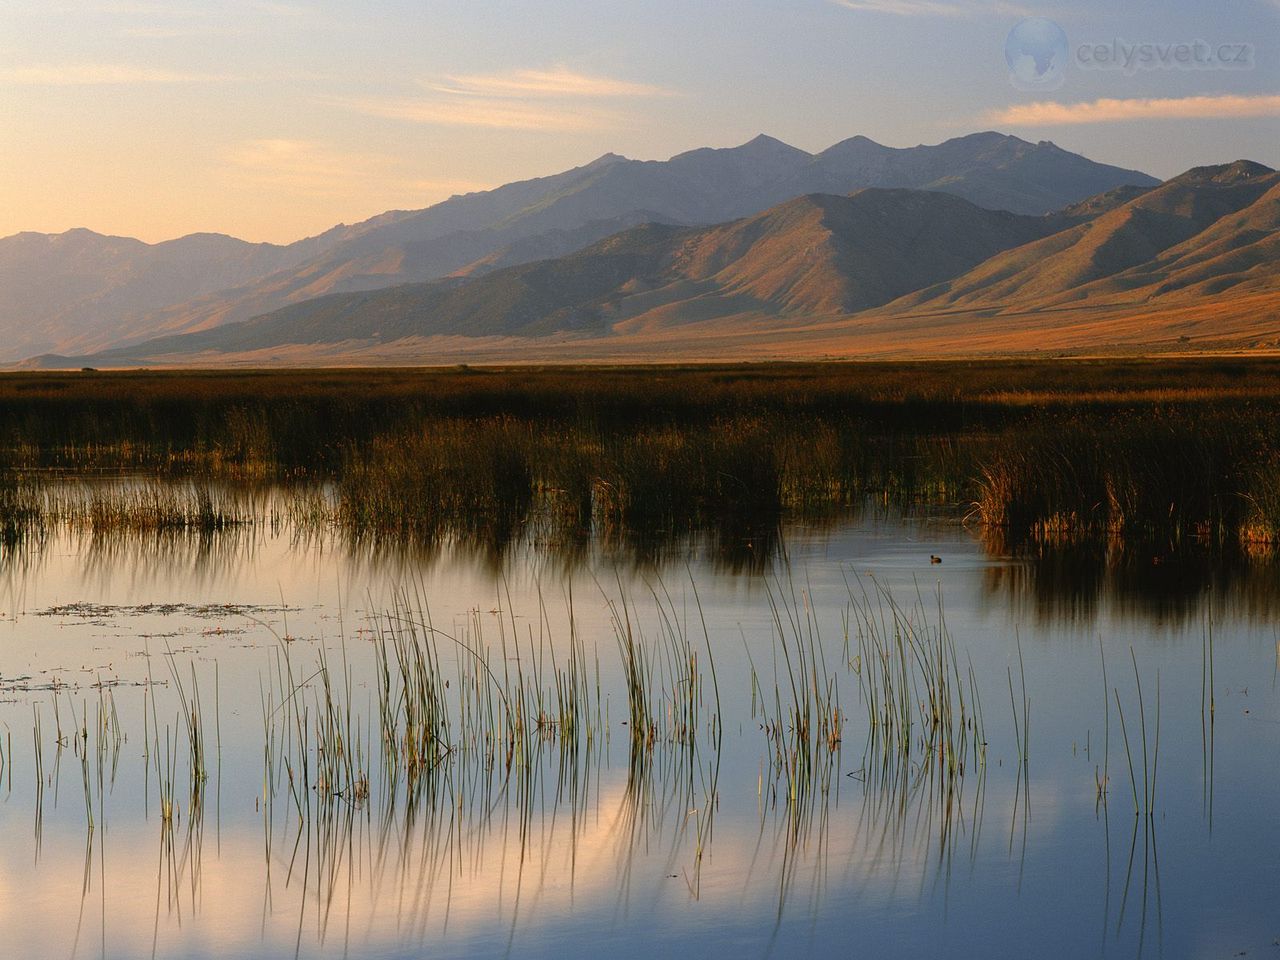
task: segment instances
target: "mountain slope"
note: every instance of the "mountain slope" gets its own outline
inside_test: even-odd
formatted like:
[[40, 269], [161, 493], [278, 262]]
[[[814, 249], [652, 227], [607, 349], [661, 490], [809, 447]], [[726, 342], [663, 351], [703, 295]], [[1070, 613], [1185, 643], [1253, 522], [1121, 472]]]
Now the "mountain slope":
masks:
[[1023, 244], [1063, 225], [1057, 217], [1034, 217], [987, 210], [946, 194], [917, 191], [868, 189], [847, 197], [811, 194], [729, 224], [700, 229], [651, 224], [627, 231], [566, 257], [507, 268], [475, 279], [404, 285], [382, 291], [330, 295], [248, 321], [188, 335], [165, 338], [101, 355], [97, 361], [199, 351], [237, 352], [285, 345], [369, 341], [386, 343], [407, 338], [447, 335], [536, 337], [556, 333], [599, 336], [665, 328], [735, 316], [771, 317], [779, 320], [847, 315], [966, 269], [1001, 250]]
[[[1242, 161], [1192, 170], [1154, 189], [1115, 189], [1048, 216], [1030, 217], [988, 210], [938, 192], [870, 189], [849, 196], [807, 195], [726, 224], [702, 228], [649, 224], [618, 234], [569, 256], [499, 269], [485, 275], [318, 298], [247, 322], [98, 355], [89, 363], [294, 363], [706, 359], [838, 356], [907, 356], [1081, 350], [1280, 350], [1280, 173]], [[49, 358], [49, 365], [81, 364], [83, 360]]]
[[1040, 241], [996, 256], [961, 276], [910, 295], [886, 308], [887, 313], [961, 308], [1027, 311], [1083, 302], [1095, 304], [1140, 302], [1180, 292], [1194, 296], [1197, 284], [1214, 283], [1219, 291], [1247, 278], [1238, 275], [1252, 271], [1255, 290], [1265, 273], [1267, 285], [1277, 279], [1275, 253], [1279, 174], [1261, 165], [1239, 160], [1234, 164], [1193, 169], [1088, 221]]
[[78, 229], [59, 234], [20, 233], [0, 240], [0, 340], [10, 355], [57, 346], [90, 347], [131, 335], [135, 320], [179, 301], [244, 285], [299, 265], [371, 228], [395, 221], [396, 214], [388, 214], [362, 225], [335, 227], [326, 233], [285, 246], [247, 242], [219, 234], [195, 234], [155, 244]]
[[[756, 213], [793, 197], [815, 192], [844, 194], [870, 186], [939, 190], [991, 208], [1038, 215], [1121, 185], [1151, 186], [1159, 182], [1141, 173], [1098, 164], [1048, 143], [1034, 144], [996, 133], [981, 133], [934, 145], [895, 150], [859, 137], [813, 155], [763, 135], [735, 148], [693, 150], [664, 161], [635, 161], [611, 154], [563, 174], [457, 197], [367, 233], [294, 270], [214, 303], [183, 304], [151, 320], [157, 330], [191, 330], [261, 314], [280, 306], [332, 292], [363, 290], [490, 270], [495, 252], [505, 251], [497, 262], [508, 265], [572, 251], [554, 240], [592, 224], [650, 221], [691, 225], [718, 223]], [[605, 234], [582, 236], [582, 247]]]
[[[763, 136], [735, 148], [694, 150], [663, 161], [635, 161], [611, 154], [563, 173], [452, 198], [422, 211], [397, 211], [287, 247], [252, 245], [254, 256], [232, 250], [196, 260], [216, 269], [131, 267], [122, 281], [112, 264], [65, 256], [55, 247], [12, 258], [0, 240], [0, 333], [11, 357], [45, 349], [88, 351], [170, 332], [199, 331], [330, 293], [362, 291], [456, 275], [473, 275], [578, 250], [618, 230], [644, 222], [702, 225], [748, 216], [795, 197], [816, 192], [844, 194], [869, 186], [938, 190], [993, 208], [1038, 215], [1121, 185], [1151, 186], [1158, 183], [1147, 175], [1096, 163], [1047, 143], [1035, 144], [995, 133], [981, 133], [930, 146], [896, 149], [855, 137], [814, 155]], [[50, 285], [79, 289], [80, 297], [66, 303], [45, 301]]]

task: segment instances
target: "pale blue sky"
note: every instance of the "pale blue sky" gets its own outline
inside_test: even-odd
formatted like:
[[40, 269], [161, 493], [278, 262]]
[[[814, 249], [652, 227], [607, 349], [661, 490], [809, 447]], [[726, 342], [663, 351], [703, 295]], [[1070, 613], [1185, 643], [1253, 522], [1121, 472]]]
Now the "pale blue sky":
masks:
[[[404, 0], [4, 0], [0, 22], [0, 236], [23, 229], [56, 231], [76, 226], [156, 240], [198, 230], [228, 232], [251, 239], [285, 241], [394, 208], [420, 207], [458, 192], [557, 171], [610, 151], [657, 159], [700, 145], [728, 146], [765, 132], [812, 151], [857, 133], [901, 147], [991, 127], [1167, 177], [1190, 166], [1247, 157], [1280, 167], [1280, 0], [1118, 0], [1061, 3], [961, 0], [653, 0], [632, 4], [580, 0], [427, 2]], [[1010, 81], [1003, 51], [1008, 30], [1026, 15], [1052, 18], [1066, 31], [1070, 54], [1058, 89], [1018, 89]], [[1080, 45], [1112, 43], [1250, 45], [1247, 65], [1085, 70], [1076, 60]]]

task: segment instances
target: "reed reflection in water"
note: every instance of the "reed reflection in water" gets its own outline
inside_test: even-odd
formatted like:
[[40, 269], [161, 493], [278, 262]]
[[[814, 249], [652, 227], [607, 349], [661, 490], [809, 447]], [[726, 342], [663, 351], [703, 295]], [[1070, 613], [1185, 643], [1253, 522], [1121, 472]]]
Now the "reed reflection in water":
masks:
[[[28, 912], [80, 902], [80, 933], [60, 927], [26, 934], [31, 953], [181, 954], [197, 941], [234, 955], [414, 954], [440, 941], [463, 953], [625, 952], [628, 941], [652, 950], [695, 944], [709, 955], [828, 953], [856, 937], [883, 956], [929, 953], [998, 925], [1007, 933], [992, 955], [1023, 956], [1053, 930], [1069, 956], [1086, 935], [1054, 926], [1058, 915], [1134, 955], [1194, 932], [1222, 897], [1190, 898], [1189, 880], [1233, 872], [1256, 880], [1268, 867], [1238, 850], [1266, 847], [1270, 835], [1253, 799], [1272, 775], [1253, 770], [1250, 791], [1235, 788], [1252, 752], [1273, 748], [1274, 699], [1251, 685], [1259, 655], [1245, 628], [1265, 610], [1265, 561], [1243, 553], [1234, 565], [1209, 552], [1178, 589], [1207, 591], [1175, 616], [1114, 547], [1014, 547], [974, 537], [956, 517], [906, 518], [870, 507], [829, 523], [777, 524], [762, 562], [726, 563], [719, 539], [739, 531], [673, 532], [657, 552], [590, 532], [566, 542], [528, 525], [498, 544], [461, 531], [422, 540], [349, 535], [340, 527], [261, 518], [212, 531], [180, 528], [115, 533], [67, 524], [6, 549], [17, 652], [57, 666], [50, 677], [8, 659], [0, 675], [0, 719], [16, 744], [5, 743], [5, 861], [0, 900], [6, 930]], [[1129, 624], [1100, 649], [1057, 629], [1094, 616]], [[1217, 680], [1198, 638], [1210, 605], [1233, 619], [1218, 629]], [[1163, 726], [1158, 757], [1127, 771], [1126, 753], [1141, 754], [1140, 723]], [[1057, 572], [1092, 556], [1107, 564], [1086, 589]], [[1259, 898], [1244, 893], [1234, 908], [1262, 917]], [[1194, 854], [1203, 871], [1173, 870]], [[1134, 819], [1130, 786], [1146, 800]], [[1232, 609], [1255, 590], [1258, 607]]]

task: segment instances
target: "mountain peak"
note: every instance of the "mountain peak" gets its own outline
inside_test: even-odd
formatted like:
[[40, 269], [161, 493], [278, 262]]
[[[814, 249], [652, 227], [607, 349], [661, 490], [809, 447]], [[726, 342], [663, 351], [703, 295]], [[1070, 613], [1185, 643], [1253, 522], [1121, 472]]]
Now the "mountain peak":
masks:
[[58, 233], [41, 233], [32, 235], [44, 237], [52, 242], [65, 241], [106, 240], [117, 238], [112, 235], [101, 233], [85, 227], [74, 227]]
[[766, 134], [762, 133], [735, 148], [730, 149], [754, 155], [785, 156], [790, 157], [810, 157], [807, 152]]
[[113, 243], [126, 243], [144, 245], [142, 241], [131, 238], [102, 233], [85, 227], [74, 227], [58, 233], [25, 232], [15, 236], [26, 238], [38, 239], [54, 245]]
[[1228, 164], [1210, 165], [1193, 168], [1173, 179], [1180, 182], [1198, 183], [1211, 182], [1222, 184], [1232, 184], [1275, 173], [1273, 169], [1255, 161], [1241, 159]]
[[585, 164], [581, 169], [588, 170], [604, 168], [622, 162], [626, 162], [628, 158], [622, 155], [612, 152], [607, 152], [589, 163]]
[[1016, 156], [1040, 153], [1066, 153], [1047, 141], [1035, 144], [1015, 136], [995, 131], [984, 131], [946, 140], [939, 147], [953, 152], [957, 151], [986, 156]]
[[1015, 136], [991, 130], [973, 133], [956, 138], [951, 142], [967, 143], [971, 144], [980, 143], [1000, 144], [1007, 143], [1014, 143], [1031, 145], [1029, 142]]
[[705, 147], [688, 151], [671, 158], [671, 162], [681, 166], [709, 161], [716, 162], [729, 161], [740, 165], [744, 163], [757, 169], [775, 174], [784, 173], [812, 160], [814, 155], [768, 135], [760, 134], [750, 140], [734, 147], [718, 148]]
[[861, 156], [872, 156], [890, 151], [892, 148], [887, 147], [863, 135], [855, 135], [832, 145], [820, 153], [818, 157], [827, 158]]

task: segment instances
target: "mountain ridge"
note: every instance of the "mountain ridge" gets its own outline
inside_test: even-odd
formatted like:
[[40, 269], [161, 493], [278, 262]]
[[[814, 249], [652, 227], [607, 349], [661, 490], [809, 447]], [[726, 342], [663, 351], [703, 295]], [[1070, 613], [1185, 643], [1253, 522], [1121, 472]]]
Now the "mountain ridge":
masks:
[[[845, 196], [809, 193], [732, 222], [702, 227], [647, 222], [562, 257], [503, 267], [473, 276], [321, 297], [237, 324], [99, 354], [84, 363], [263, 362], [416, 361], [449, 357], [708, 358], [835, 355], [950, 355], [967, 351], [1019, 351], [1160, 343], [1167, 349], [1186, 343], [1280, 346], [1280, 174], [1256, 163], [1239, 162], [1190, 170], [1154, 188], [1120, 187], [1040, 217], [993, 211], [937, 191], [867, 188]], [[46, 358], [45, 365], [78, 365], [75, 358]]]
[[[82, 353], [140, 341], [161, 334], [199, 331], [268, 312], [281, 306], [333, 292], [354, 292], [456, 275], [472, 276], [550, 255], [563, 255], [644, 220], [695, 225], [718, 223], [753, 214], [792, 197], [817, 192], [842, 194], [866, 186], [938, 189], [990, 207], [1040, 214], [1126, 183], [1147, 187], [1159, 182], [1141, 173], [1097, 163], [1044, 142], [1036, 144], [988, 131], [931, 145], [903, 148], [883, 147], [865, 138], [850, 138], [814, 155], [763, 135], [736, 147], [694, 149], [664, 161], [632, 160], [612, 154], [560, 173], [457, 196], [419, 211], [389, 211], [355, 225], [336, 227], [300, 244], [259, 249], [257, 261], [246, 262], [243, 251], [230, 251], [221, 263], [194, 277], [194, 267], [135, 266], [127, 283], [106, 266], [73, 274], [53, 266], [8, 269], [0, 239], [0, 339], [13, 357], [48, 350]], [[67, 290], [68, 297], [51, 303], [46, 293], [52, 286]], [[873, 156], [873, 162], [850, 156], [859, 149]], [[154, 277], [155, 291], [144, 291], [148, 277]]]
[[[724, 224], [701, 228], [650, 223], [616, 234], [565, 257], [513, 266], [464, 282], [405, 284], [384, 290], [334, 294], [284, 308], [259, 318], [145, 344], [139, 349], [256, 349], [277, 342], [387, 341], [422, 335], [543, 336], [562, 333], [608, 335], [611, 330], [657, 329], [687, 322], [688, 314], [700, 320], [749, 313], [783, 319], [842, 315], [877, 305], [939, 277], [960, 272], [994, 253], [1061, 229], [1067, 223], [1056, 216], [1038, 217], [986, 210], [957, 197], [929, 191], [868, 188], [845, 197], [815, 193], [788, 200], [761, 213]], [[129, 355], [129, 348], [102, 358]]]
[[[1187, 254], [1205, 242], [1204, 234], [1230, 217], [1250, 211], [1257, 217], [1274, 216], [1275, 204], [1256, 205], [1280, 185], [1280, 174], [1260, 164], [1240, 160], [1230, 164], [1194, 168], [1079, 225], [1017, 250], [1009, 251], [939, 285], [909, 294], [901, 303], [888, 305], [885, 311], [898, 312], [930, 308], [1026, 309], [1033, 307], [1048, 308], [1095, 297], [1128, 302], [1141, 298], [1142, 278], [1149, 288], [1155, 273], [1172, 267], [1165, 254], [1191, 244]], [[1161, 295], [1150, 289], [1145, 296]]]

